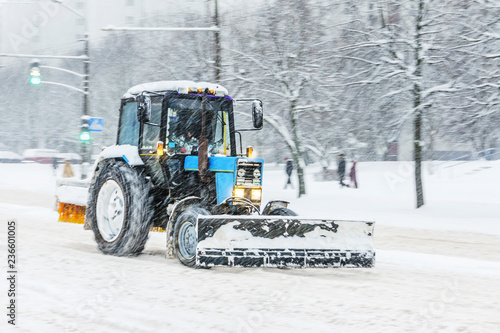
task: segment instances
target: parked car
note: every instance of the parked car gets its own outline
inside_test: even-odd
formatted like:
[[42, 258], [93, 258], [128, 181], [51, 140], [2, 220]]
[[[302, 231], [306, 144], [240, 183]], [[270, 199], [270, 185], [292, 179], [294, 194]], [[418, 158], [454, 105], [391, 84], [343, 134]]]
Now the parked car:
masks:
[[51, 164], [59, 153], [57, 150], [51, 149], [28, 149], [23, 152], [24, 161], [30, 162], [34, 162], [46, 164]]
[[82, 156], [76, 153], [60, 153], [56, 155], [58, 162], [59, 163], [63, 163], [66, 161], [70, 161], [72, 165], [73, 164], [81, 164], [82, 162]]
[[22, 156], [13, 152], [9, 151], [0, 151], [0, 163], [18, 163], [22, 162], [23, 158]]

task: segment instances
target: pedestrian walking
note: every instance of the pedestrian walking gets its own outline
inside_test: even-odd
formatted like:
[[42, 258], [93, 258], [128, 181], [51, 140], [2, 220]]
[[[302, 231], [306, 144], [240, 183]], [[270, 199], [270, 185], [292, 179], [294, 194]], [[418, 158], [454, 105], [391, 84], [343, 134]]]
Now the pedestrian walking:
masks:
[[286, 163], [285, 167], [285, 171], [288, 177], [287, 182], [284, 188], [286, 189], [288, 186], [289, 184], [292, 188], [292, 189], [294, 188], [292, 183], [291, 181], [291, 177], [293, 170], [294, 169], [292, 160], [288, 158], [285, 158]]
[[71, 165], [71, 163], [68, 159], [67, 161], [66, 159], [65, 164], [63, 171], [63, 177], [66, 178], [70, 178], [74, 177], [74, 174]]
[[56, 177], [57, 174], [58, 162], [56, 157], [53, 157], [52, 161], [53, 173]]
[[339, 161], [337, 171], [339, 179], [339, 184], [343, 187], [348, 187], [348, 184], [346, 184], [343, 182], [345, 175], [346, 167], [346, 163], [344, 158], [344, 154], [340, 153], [338, 156]]
[[358, 188], [358, 186], [356, 176], [356, 166], [357, 162], [355, 161], [354, 160], [350, 171], [349, 177], [350, 175], [350, 187], [353, 188]]

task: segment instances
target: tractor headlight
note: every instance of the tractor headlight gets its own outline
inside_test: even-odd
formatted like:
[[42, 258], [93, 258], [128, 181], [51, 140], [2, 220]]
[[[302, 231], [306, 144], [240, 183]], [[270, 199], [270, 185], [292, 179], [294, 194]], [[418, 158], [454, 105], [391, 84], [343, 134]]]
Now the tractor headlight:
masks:
[[243, 188], [235, 188], [234, 191], [234, 196], [237, 197], [242, 197], [242, 199], [245, 195], [245, 189]]
[[253, 172], [253, 185], [259, 186], [261, 182], [261, 174], [260, 169], [256, 168]]
[[[257, 186], [253, 187], [247, 187], [243, 186], [245, 187], [235, 187], [233, 191], [233, 196], [237, 198], [244, 198], [249, 201], [250, 201], [255, 205], [260, 206], [262, 194], [262, 188]], [[232, 204], [238, 205], [245, 204], [244, 201], [240, 202], [237, 201]]]
[[251, 192], [251, 201], [256, 201], [260, 202], [261, 201], [262, 191], [261, 189], [252, 189]]
[[239, 168], [237, 172], [237, 176], [240, 177], [244, 177], [246, 173], [245, 169], [243, 168]]

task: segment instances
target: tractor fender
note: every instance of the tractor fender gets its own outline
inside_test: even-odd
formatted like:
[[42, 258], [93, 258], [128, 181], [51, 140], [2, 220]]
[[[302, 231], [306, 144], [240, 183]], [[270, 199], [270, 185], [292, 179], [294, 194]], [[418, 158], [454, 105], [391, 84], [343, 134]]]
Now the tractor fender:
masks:
[[106, 148], [101, 152], [96, 160], [96, 163], [99, 163], [105, 160], [110, 159], [121, 159], [125, 161], [128, 165], [133, 166], [140, 166], [145, 165], [141, 158], [139, 154], [137, 146], [127, 145], [115, 145]]
[[169, 215], [169, 219], [168, 224], [173, 223], [179, 214], [183, 211], [189, 206], [195, 203], [199, 203], [203, 200], [199, 197], [195, 196], [190, 196], [176, 202], [173, 207], [170, 214]]
[[166, 242], [167, 245], [166, 258], [171, 258], [169, 259], [175, 258], [174, 251], [174, 247], [173, 230], [175, 222], [178, 216], [188, 207], [192, 205], [197, 203], [201, 203], [202, 199], [196, 196], [190, 196], [176, 202], [171, 210], [169, 214], [169, 219], [166, 228], [167, 241]]
[[95, 174], [102, 166], [106, 161], [113, 160], [121, 160], [128, 164], [128, 165], [132, 167], [142, 166], [145, 164], [140, 157], [137, 146], [127, 145], [115, 145], [103, 149], [94, 162], [91, 170], [89, 170], [90, 174]]

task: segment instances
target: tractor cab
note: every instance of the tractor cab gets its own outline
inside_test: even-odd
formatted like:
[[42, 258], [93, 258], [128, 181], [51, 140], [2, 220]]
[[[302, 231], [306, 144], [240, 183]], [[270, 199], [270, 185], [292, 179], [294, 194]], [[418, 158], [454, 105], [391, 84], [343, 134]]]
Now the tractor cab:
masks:
[[[168, 198], [179, 199], [190, 196], [201, 197], [214, 206], [235, 195], [236, 179], [239, 174], [250, 172], [248, 184], [240, 181], [240, 187], [244, 188], [242, 196], [258, 207], [260, 206], [262, 160], [254, 159], [250, 156], [237, 153], [236, 144], [233, 107], [233, 100], [228, 94], [226, 89], [219, 85], [181, 81], [166, 81], [145, 84], [131, 88], [123, 98], [120, 113], [120, 124], [116, 144], [137, 146], [139, 154], [155, 186], [168, 192]], [[254, 129], [260, 129], [262, 125], [262, 102], [256, 100], [252, 100]], [[254, 174], [259, 175], [258, 181], [254, 181]], [[257, 189], [259, 196], [256, 191], [252, 197], [252, 189]], [[236, 194], [242, 194], [241, 188]], [[251, 187], [248, 191], [245, 185]]]

